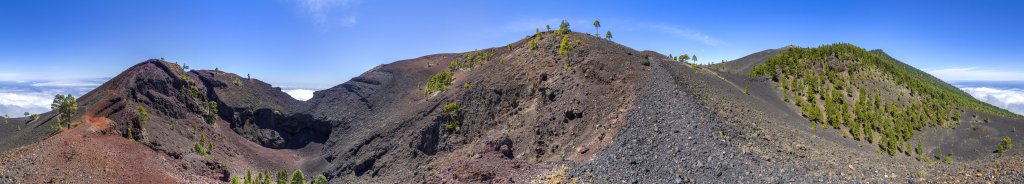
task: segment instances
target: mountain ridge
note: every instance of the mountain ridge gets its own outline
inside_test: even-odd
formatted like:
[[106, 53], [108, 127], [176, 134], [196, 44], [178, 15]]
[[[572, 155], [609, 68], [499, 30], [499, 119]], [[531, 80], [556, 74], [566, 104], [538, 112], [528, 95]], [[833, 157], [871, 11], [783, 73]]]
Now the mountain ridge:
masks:
[[[40, 121], [22, 123], [36, 127], [17, 131], [0, 125], [10, 138], [24, 138], [0, 155], [0, 179], [15, 182], [44, 181], [65, 182], [81, 173], [98, 176], [81, 182], [106, 182], [123, 176], [130, 182], [223, 182], [248, 171], [301, 169], [310, 176], [322, 173], [333, 183], [397, 183], [414, 181], [427, 183], [580, 181], [585, 182], [709, 182], [850, 180], [888, 182], [908, 181], [979, 180], [967, 176], [958, 167], [978, 168], [1000, 178], [1013, 179], [1021, 161], [1018, 150], [1010, 150], [1007, 158], [982, 153], [998, 140], [990, 135], [1020, 136], [1005, 131], [1020, 120], [991, 116], [992, 123], [977, 123], [961, 117], [954, 127], [973, 126], [950, 131], [924, 127], [904, 140], [924, 140], [928, 151], [937, 149], [956, 150], [957, 163], [937, 166], [914, 157], [877, 154], [885, 148], [863, 147], [864, 141], [845, 138], [844, 131], [810, 130], [800, 108], [785, 101], [778, 83], [769, 78], [750, 78], [748, 74], [762, 69], [796, 46], [765, 50], [730, 62], [704, 66], [681, 62], [652, 51], [640, 51], [584, 33], [545, 31], [503, 46], [462, 53], [434, 54], [377, 66], [342, 84], [317, 92], [307, 101], [298, 101], [267, 83], [216, 70], [185, 70], [182, 65], [160, 60], [148, 60], [133, 66], [82, 98], [74, 127], [46, 138], [25, 132], [46, 132], [53, 113], [44, 113]], [[449, 77], [441, 91], [430, 91], [434, 77]], [[985, 162], [992, 159], [1011, 163], [993, 171]], [[147, 164], [156, 174], [130, 170], [135, 164]], [[138, 108], [149, 110], [148, 123], [143, 123]], [[896, 86], [883, 80], [871, 86]], [[69, 169], [51, 170], [63, 164]], [[86, 168], [110, 168], [107, 172]], [[132, 160], [110, 160], [126, 156]]]

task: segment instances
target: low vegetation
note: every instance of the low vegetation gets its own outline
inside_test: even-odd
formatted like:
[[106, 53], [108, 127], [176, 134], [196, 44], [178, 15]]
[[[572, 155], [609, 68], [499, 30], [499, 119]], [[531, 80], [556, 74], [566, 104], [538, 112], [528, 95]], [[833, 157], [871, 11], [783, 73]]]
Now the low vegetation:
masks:
[[446, 113], [446, 117], [447, 121], [444, 126], [444, 129], [449, 132], [453, 132], [459, 129], [461, 125], [460, 116], [459, 117], [460, 109], [459, 111], [460, 106], [459, 102], [452, 102], [444, 105], [442, 110]]
[[[268, 171], [259, 172], [254, 176], [251, 171], [246, 171], [246, 174], [240, 178], [239, 176], [232, 176], [230, 180], [232, 184], [268, 184], [272, 183], [283, 184], [306, 184], [306, 177], [300, 169], [295, 169], [290, 176], [286, 171], [279, 171], [276, 176], [273, 175]], [[328, 181], [325, 175], [319, 174], [312, 179], [308, 184], [327, 184]]]
[[431, 77], [427, 82], [424, 91], [424, 97], [428, 96], [436, 92], [445, 91], [452, 85], [454, 72], [461, 70], [468, 70], [482, 65], [488, 63], [493, 56], [492, 52], [486, 51], [474, 51], [463, 54], [461, 58], [450, 62], [450, 65], [445, 69]]
[[531, 39], [530, 43], [529, 41], [528, 49], [531, 50], [535, 49], [537, 47], [538, 43], [538, 39]]
[[954, 128], [958, 125], [964, 107], [996, 115], [1019, 118], [1020, 116], [976, 100], [967, 94], [948, 84], [930, 75], [894, 59], [880, 51], [869, 51], [844, 42], [812, 48], [803, 48], [791, 47], [754, 68], [749, 75], [769, 78], [790, 101], [801, 109], [802, 114], [815, 126], [820, 125], [824, 128], [846, 129], [855, 140], [865, 140], [878, 145], [883, 152], [889, 155], [900, 153], [910, 154], [911, 149], [907, 141], [923, 128], [935, 126]]
[[484, 64], [489, 61], [489, 59], [494, 55], [490, 52], [484, 51], [474, 51], [467, 53], [463, 54], [461, 60], [452, 61], [452, 65], [448, 66], [455, 70], [471, 69]]
[[139, 106], [138, 105], [137, 110], [139, 114], [139, 121], [140, 125], [144, 126], [148, 124], [149, 118], [150, 120], [149, 115], [145, 108], [143, 106]]
[[195, 152], [199, 155], [203, 156], [205, 157], [209, 155], [212, 150], [214, 146], [211, 142], [208, 141], [205, 135], [205, 133], [199, 133], [200, 137], [194, 145], [193, 150]]
[[997, 146], [997, 151], [1000, 156], [1002, 156], [1006, 150], [1008, 150], [1012, 148], [1013, 147], [1012, 140], [1010, 137], [1006, 136], [1005, 135]]
[[205, 119], [208, 124], [215, 124], [217, 115], [219, 114], [218, 106], [216, 102], [214, 101], [210, 101], [206, 103], [206, 106]]
[[447, 89], [451, 84], [453, 80], [452, 75], [454, 73], [448, 70], [444, 70], [433, 76], [429, 79], [426, 85], [426, 88], [424, 92], [424, 97], [435, 92], [443, 91]]
[[564, 35], [562, 38], [561, 42], [558, 49], [558, 54], [561, 55], [568, 55], [568, 51], [569, 53], [573, 48], [573, 44], [572, 44], [567, 40], [569, 40], [568, 35]]
[[[38, 114], [32, 114], [28, 112], [26, 112], [24, 113], [24, 117], [30, 118], [29, 119], [28, 123], [29, 122], [33, 122], [37, 120], [38, 120]], [[5, 123], [7, 123], [7, 121], [5, 118]]]

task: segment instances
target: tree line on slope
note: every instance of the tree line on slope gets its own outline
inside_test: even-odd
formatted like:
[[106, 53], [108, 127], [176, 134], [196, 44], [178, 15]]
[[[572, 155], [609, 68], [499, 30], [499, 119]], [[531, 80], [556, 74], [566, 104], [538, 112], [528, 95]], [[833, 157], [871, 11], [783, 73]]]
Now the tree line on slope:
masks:
[[829, 127], [846, 130], [844, 134], [856, 140], [865, 140], [873, 144], [877, 144], [882, 152], [892, 156], [901, 153], [909, 156], [913, 154], [922, 155], [921, 151], [913, 149], [908, 142], [921, 128], [939, 126], [954, 129], [959, 123], [964, 107], [983, 112], [1011, 117], [1020, 117], [1001, 112], [1005, 111], [963, 95], [961, 91], [941, 86], [941, 81], [931, 81], [921, 74], [907, 68], [912, 68], [878, 52], [871, 52], [847, 43], [837, 43], [813, 48], [789, 48], [754, 68], [748, 75], [770, 77], [782, 93], [782, 99], [799, 107], [802, 115], [812, 123], [812, 129]]

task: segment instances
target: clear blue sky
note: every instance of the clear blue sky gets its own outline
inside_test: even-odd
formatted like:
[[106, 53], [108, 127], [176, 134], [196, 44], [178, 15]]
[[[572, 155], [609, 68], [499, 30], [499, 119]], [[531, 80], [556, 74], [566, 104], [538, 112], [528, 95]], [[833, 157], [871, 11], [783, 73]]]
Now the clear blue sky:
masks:
[[0, 2], [0, 81], [51, 81], [114, 76], [131, 65], [149, 58], [164, 58], [204, 69], [215, 68], [261, 79], [275, 85], [291, 88], [323, 89], [339, 84], [377, 65], [437, 53], [460, 52], [504, 45], [522, 38], [548, 23], [557, 27], [559, 20], [568, 19], [576, 31], [594, 33], [591, 23], [595, 18], [602, 21], [601, 32], [610, 29], [618, 42], [639, 50], [653, 50], [666, 54], [694, 53], [704, 62], [734, 59], [757, 51], [789, 45], [814, 46], [836, 42], [848, 42], [870, 49], [882, 49], [901, 60], [934, 73], [947, 80], [1024, 80], [1024, 13], [1024, 5], [1018, 1], [764, 1], [675, 1], [653, 2], [630, 1], [418, 1], [300, 0], [137, 1], [121, 0], [26, 0]]

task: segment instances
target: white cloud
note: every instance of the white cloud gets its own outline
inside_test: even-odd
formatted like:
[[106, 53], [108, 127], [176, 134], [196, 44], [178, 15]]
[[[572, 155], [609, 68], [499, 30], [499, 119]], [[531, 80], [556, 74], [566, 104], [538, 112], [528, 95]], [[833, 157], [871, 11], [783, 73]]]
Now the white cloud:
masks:
[[1016, 71], [993, 70], [989, 69], [981, 69], [974, 67], [969, 67], [965, 68], [954, 68], [936, 69], [924, 70], [927, 72], [941, 79], [948, 81], [1024, 81], [1024, 72]]
[[961, 87], [962, 90], [970, 94], [976, 98], [987, 103], [1003, 108], [1015, 113], [1024, 115], [1024, 90], [1015, 88], [1011, 89], [1003, 89], [991, 87]]
[[337, 21], [336, 24], [343, 26], [353, 26], [358, 22], [357, 13], [352, 8], [359, 3], [359, 0], [295, 0], [295, 2], [302, 12], [308, 15], [316, 26], [321, 27], [327, 26], [333, 24], [332, 21]]
[[47, 95], [39, 93], [21, 93], [23, 94], [15, 93], [0, 93], [0, 104], [21, 107], [25, 108], [40, 107], [46, 108], [49, 107], [52, 97], [52, 96]]
[[41, 113], [49, 111], [49, 106], [52, 101], [53, 96], [45, 93], [12, 93], [4, 92], [0, 94], [0, 111], [1, 115], [9, 115], [12, 117], [22, 117], [24, 112], [27, 112], [35, 114]]
[[84, 79], [80, 80], [44, 81], [33, 80], [25, 82], [12, 82], [0, 81], [0, 115], [22, 116], [24, 112], [36, 114], [50, 111], [49, 106], [53, 98], [57, 94], [68, 94], [80, 96], [90, 91], [99, 85], [99, 81], [107, 79]]
[[99, 83], [86, 81], [48, 81], [50, 82], [33, 83], [32, 86], [41, 87], [95, 87], [100, 85]]
[[313, 96], [315, 91], [314, 90], [300, 89], [292, 89], [288, 90], [282, 90], [286, 93], [298, 100], [305, 101], [311, 99]]
[[711, 46], [722, 46], [727, 43], [696, 31], [691, 29], [681, 28], [673, 26], [661, 25], [650, 25], [649, 27], [656, 31], [667, 33], [674, 36], [695, 41], [698, 41]]

